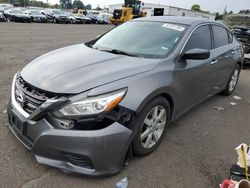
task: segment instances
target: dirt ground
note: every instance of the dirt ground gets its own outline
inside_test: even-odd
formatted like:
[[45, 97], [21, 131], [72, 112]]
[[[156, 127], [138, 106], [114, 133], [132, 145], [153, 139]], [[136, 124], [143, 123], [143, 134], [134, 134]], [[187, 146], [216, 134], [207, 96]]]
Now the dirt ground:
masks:
[[[12, 134], [7, 127], [7, 115], [5, 111], [10, 92], [11, 83], [14, 73], [23, 67], [33, 59], [49, 51], [72, 44], [81, 43], [95, 37], [100, 34], [111, 28], [111, 26], [99, 25], [73, 25], [51, 24], [0, 23], [0, 94], [0, 177], [1, 187], [33, 187], [82, 187], [86, 188], [105, 187], [110, 188], [115, 186], [115, 182], [126, 176], [129, 180], [129, 187], [134, 187], [195, 188], [213, 188], [218, 187], [222, 180], [228, 177], [231, 164], [236, 162], [237, 158], [234, 148], [243, 142], [250, 144], [250, 130], [250, 70], [243, 70], [240, 77], [239, 84], [234, 94], [243, 98], [240, 100], [235, 100], [232, 95], [231, 97], [216, 96], [203, 103], [184, 116], [172, 125], [159, 148], [149, 156], [141, 158], [133, 158], [125, 168], [118, 174], [114, 176], [106, 178], [89, 178], [77, 175], [67, 175], [54, 168], [38, 164], [33, 157]], [[214, 106], [224, 107], [225, 111], [215, 111]], [[234, 106], [231, 105], [230, 102], [238, 103]]]

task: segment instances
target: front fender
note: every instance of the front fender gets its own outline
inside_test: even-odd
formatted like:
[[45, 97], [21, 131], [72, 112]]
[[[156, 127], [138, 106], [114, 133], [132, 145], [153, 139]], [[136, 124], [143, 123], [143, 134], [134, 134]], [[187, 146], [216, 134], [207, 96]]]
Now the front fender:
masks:
[[87, 94], [90, 96], [94, 96], [127, 87], [128, 89], [127, 93], [124, 99], [120, 103], [120, 105], [125, 107], [138, 113], [140, 113], [143, 108], [150, 101], [157, 96], [162, 95], [167, 97], [172, 101], [169, 101], [170, 105], [174, 105], [176, 100], [175, 97], [175, 92], [173, 80], [173, 76], [172, 72], [158, 68], [154, 69], [154, 70], [119, 80], [113, 82], [93, 89]]

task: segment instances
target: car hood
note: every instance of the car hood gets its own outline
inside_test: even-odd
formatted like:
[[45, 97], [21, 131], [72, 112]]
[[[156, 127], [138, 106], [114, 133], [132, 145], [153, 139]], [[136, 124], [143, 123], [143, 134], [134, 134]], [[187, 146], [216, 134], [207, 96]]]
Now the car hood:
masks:
[[88, 47], [83, 44], [78, 44], [76, 45], [70, 46], [56, 50], [41, 56], [34, 60], [23, 68], [21, 72], [21, 75], [24, 80], [34, 86], [43, 90], [55, 93], [78, 93], [127, 77], [145, 72], [153, 69], [156, 65], [158, 61], [157, 59], [150, 59], [131, 57], [123, 55], [118, 55], [106, 52], [99, 51]]
[[83, 17], [79, 16], [74, 16], [74, 18], [79, 19], [83, 19]]
[[42, 15], [32, 15], [32, 17], [37, 18], [46, 18], [46, 16]]

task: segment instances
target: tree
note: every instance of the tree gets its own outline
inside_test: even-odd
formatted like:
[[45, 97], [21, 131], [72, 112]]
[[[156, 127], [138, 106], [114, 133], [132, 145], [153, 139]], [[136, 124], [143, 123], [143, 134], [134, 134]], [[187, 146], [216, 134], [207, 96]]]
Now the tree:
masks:
[[201, 12], [200, 5], [196, 4], [192, 5], [191, 9], [192, 11], [196, 11]]
[[221, 14], [218, 13], [220, 12], [216, 12], [215, 16], [215, 20], [223, 20], [223, 15]]
[[42, 1], [30, 0], [28, 3], [29, 6], [42, 7], [46, 8], [50, 6], [46, 3], [45, 3]]
[[61, 8], [61, 5], [57, 4], [54, 4], [50, 6], [50, 8], [59, 9]]
[[88, 3], [85, 7], [86, 10], [91, 10], [92, 8], [93, 7], [89, 4]]
[[225, 6], [223, 13], [223, 15], [227, 15], [228, 14], [227, 10], [227, 6]]
[[250, 14], [250, 9], [245, 9], [247, 10], [242, 9], [244, 10], [240, 10], [239, 13], [240, 14]]
[[97, 11], [104, 10], [98, 6], [97, 6], [95, 10], [99, 10]]
[[62, 8], [64, 8], [68, 9], [72, 8], [72, 1], [70, 0], [61, 0], [59, 1], [62, 6]]
[[84, 5], [82, 1], [80, 0], [74, 0], [73, 3], [73, 8], [83, 9], [84, 7]]

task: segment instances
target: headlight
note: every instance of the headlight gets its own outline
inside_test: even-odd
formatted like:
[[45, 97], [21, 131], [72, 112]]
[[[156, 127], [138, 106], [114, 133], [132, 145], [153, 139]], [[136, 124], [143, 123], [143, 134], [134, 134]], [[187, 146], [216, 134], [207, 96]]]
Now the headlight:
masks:
[[126, 90], [118, 90], [120, 91], [113, 92], [106, 94], [94, 97], [89, 97], [85, 99], [80, 101], [74, 102], [66, 106], [59, 110], [59, 112], [66, 116], [83, 115], [90, 115], [97, 114], [103, 112], [107, 112], [114, 108], [124, 97], [126, 93]]

